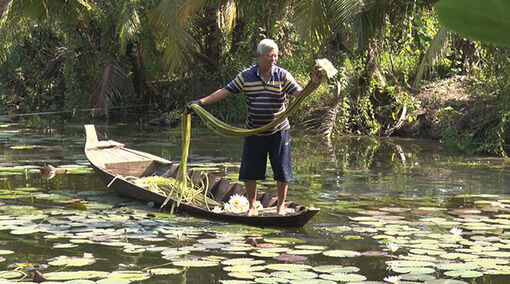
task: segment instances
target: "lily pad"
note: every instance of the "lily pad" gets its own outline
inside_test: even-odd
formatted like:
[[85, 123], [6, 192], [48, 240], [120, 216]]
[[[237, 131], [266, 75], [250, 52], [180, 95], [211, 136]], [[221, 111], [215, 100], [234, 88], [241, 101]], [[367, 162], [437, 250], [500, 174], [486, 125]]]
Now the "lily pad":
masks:
[[339, 257], [343, 258], [345, 257], [347, 258], [360, 256], [362, 254], [358, 252], [350, 250], [330, 250], [328, 251], [324, 251], [323, 254], [327, 256], [334, 257]]
[[150, 278], [150, 274], [137, 271], [114, 271], [106, 276], [107, 278], [112, 279], [122, 279], [134, 281], [138, 281], [145, 280]]
[[191, 267], [211, 267], [219, 265], [219, 262], [210, 261], [198, 260], [187, 260], [183, 261], [175, 261], [171, 263], [176, 266]]
[[235, 258], [233, 259], [223, 260], [221, 263], [221, 264], [226, 265], [256, 265], [263, 264], [266, 262], [262, 260], [256, 260], [253, 258]]
[[302, 240], [294, 238], [268, 238], [264, 239], [266, 242], [278, 244], [302, 244], [306, 242]]
[[12, 279], [19, 278], [23, 276], [23, 273], [16, 271], [0, 271], [0, 279]]
[[321, 274], [319, 277], [323, 279], [335, 281], [349, 282], [353, 282], [364, 281], [367, 279], [365, 276], [359, 274], [347, 273], [336, 273], [332, 274]]
[[48, 263], [49, 265], [56, 266], [74, 266], [72, 267], [84, 266], [92, 264], [96, 262], [97, 261], [93, 258], [83, 258], [77, 257], [59, 256], [53, 260]]
[[479, 272], [480, 271], [464, 270], [452, 270], [444, 273], [445, 275], [453, 277], [471, 278], [475, 278], [483, 276], [483, 273]]
[[284, 271], [292, 271], [307, 270], [312, 268], [311, 266], [302, 264], [268, 264], [270, 265], [266, 265], [266, 268], [273, 270]]
[[271, 276], [278, 278], [289, 279], [289, 280], [306, 279], [312, 279], [317, 278], [317, 274], [313, 272], [301, 270], [297, 270], [295, 271], [278, 271], [271, 273]]
[[81, 271], [73, 272], [61, 271], [59, 272], [49, 272], [44, 274], [44, 276], [47, 280], [54, 281], [70, 280], [77, 279], [87, 279], [102, 278], [108, 275], [108, 272], [102, 271]]
[[237, 265], [233, 266], [226, 266], [222, 269], [229, 272], [248, 272], [261, 271], [265, 270], [265, 267], [263, 266], [242, 265], [241, 265]]
[[0, 255], [7, 255], [12, 254], [15, 252], [11, 250], [2, 249], [4, 250], [0, 250]]
[[320, 273], [343, 273], [358, 272], [360, 269], [356, 267], [350, 266], [332, 265], [320, 265], [322, 266], [317, 266], [312, 268], [313, 271]]
[[480, 268], [478, 267], [480, 266], [475, 263], [471, 262], [472, 263], [450, 263], [438, 264], [437, 267], [438, 269], [443, 270], [472, 270]]
[[171, 275], [178, 274], [182, 273], [182, 270], [173, 268], [156, 268], [152, 269], [150, 269], [147, 271], [151, 274], [156, 275]]

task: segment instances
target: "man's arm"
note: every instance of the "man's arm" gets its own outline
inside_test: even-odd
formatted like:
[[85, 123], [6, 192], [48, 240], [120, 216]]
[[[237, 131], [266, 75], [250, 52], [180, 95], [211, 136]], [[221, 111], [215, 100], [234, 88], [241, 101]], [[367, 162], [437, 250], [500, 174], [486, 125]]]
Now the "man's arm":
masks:
[[217, 90], [208, 96], [205, 97], [200, 99], [202, 105], [210, 105], [214, 104], [231, 96], [233, 93], [223, 88]]
[[[311, 84], [313, 88], [312, 90], [314, 90], [318, 88], [322, 82], [324, 78], [324, 76], [317, 68], [312, 74], [309, 84]], [[294, 92], [293, 96], [297, 97], [298, 96], [299, 96], [302, 91], [303, 90], [299, 90], [299, 91]]]

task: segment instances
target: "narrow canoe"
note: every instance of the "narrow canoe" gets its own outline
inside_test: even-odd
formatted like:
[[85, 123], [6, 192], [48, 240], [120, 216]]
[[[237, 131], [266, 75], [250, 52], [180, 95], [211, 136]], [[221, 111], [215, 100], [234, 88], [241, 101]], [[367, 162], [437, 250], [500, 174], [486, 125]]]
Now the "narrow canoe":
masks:
[[[97, 176], [108, 188], [121, 195], [147, 202], [153, 201], [158, 207], [166, 200], [166, 196], [149, 190], [126, 179], [123, 177], [145, 177], [149, 176], [176, 177], [180, 165], [161, 157], [128, 148], [124, 144], [105, 138], [97, 132], [94, 125], [85, 125], [86, 135], [85, 153]], [[290, 201], [286, 201], [287, 211], [286, 216], [280, 216], [276, 214], [277, 197], [259, 190], [256, 199], [261, 202], [263, 208], [258, 216], [247, 216], [243, 214], [237, 214], [222, 212], [218, 213], [192, 204], [181, 202], [176, 208], [179, 213], [186, 213], [198, 217], [263, 227], [302, 227], [320, 210], [316, 208], [309, 208], [303, 205]], [[213, 174], [207, 174], [197, 171], [193, 171], [193, 178], [207, 179], [209, 197], [218, 202], [227, 202], [233, 194], [246, 195], [244, 186]], [[170, 200], [165, 208], [170, 208], [177, 201]]]

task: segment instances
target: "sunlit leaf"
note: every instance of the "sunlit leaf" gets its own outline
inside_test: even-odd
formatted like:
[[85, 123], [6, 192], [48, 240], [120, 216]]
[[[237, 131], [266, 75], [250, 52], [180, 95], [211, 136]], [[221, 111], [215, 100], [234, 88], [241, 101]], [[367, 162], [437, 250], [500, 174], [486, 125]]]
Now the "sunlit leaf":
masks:
[[302, 264], [268, 264], [270, 265], [266, 265], [266, 268], [273, 270], [291, 271], [303, 270], [307, 270], [312, 268], [311, 266]]
[[139, 281], [151, 278], [149, 274], [137, 271], [115, 271], [110, 273], [106, 276], [106, 278], [115, 279], [122, 279], [135, 281]]
[[0, 271], [0, 279], [10, 279], [19, 278], [23, 276], [23, 273], [22, 273], [18, 271]]
[[263, 264], [266, 262], [262, 260], [256, 260], [253, 258], [232, 258], [234, 259], [230, 259], [224, 260], [221, 262], [221, 264], [226, 265], [258, 265]]
[[483, 276], [483, 273], [477, 271], [467, 270], [452, 270], [444, 273], [445, 275], [453, 277], [471, 278], [475, 278]]
[[278, 278], [288, 279], [290, 280], [307, 279], [311, 279], [319, 277], [316, 273], [302, 270], [294, 270], [292, 271], [278, 271], [271, 273], [271, 276]]
[[171, 263], [176, 266], [191, 267], [211, 267], [219, 265], [219, 262], [208, 261], [200, 260], [187, 260], [183, 261], [175, 261]]
[[182, 270], [173, 268], [155, 268], [147, 270], [149, 273], [155, 275], [169, 275], [178, 274], [182, 273]]
[[363, 281], [367, 279], [365, 276], [359, 274], [347, 273], [335, 273], [333, 274], [322, 274], [321, 273], [320, 278], [328, 280], [336, 281], [349, 282], [354, 282]]
[[358, 267], [350, 266], [330, 265], [323, 265], [321, 266], [313, 267], [313, 271], [321, 273], [345, 273], [358, 272], [360, 269]]
[[331, 250], [327, 251], [324, 251], [323, 254], [327, 256], [334, 257], [356, 257], [361, 255], [361, 253], [355, 251], [347, 250]]
[[435, 5], [435, 9], [438, 15], [440, 22], [448, 28], [468, 38], [497, 45], [506, 46], [510, 46], [510, 20], [508, 16], [510, 13], [510, 2], [503, 0], [487, 0], [483, 1], [473, 0], [441, 0]]
[[97, 261], [93, 258], [84, 258], [76, 257], [60, 256], [49, 262], [48, 263], [49, 265], [56, 266], [84, 266], [92, 264], [96, 262]]
[[100, 278], [104, 277], [109, 274], [107, 273], [109, 272], [99, 271], [81, 271], [73, 272], [62, 271], [58, 272], [48, 272], [44, 274], [44, 277], [48, 280], [60, 281], [64, 280], [81, 279], [87, 279]]

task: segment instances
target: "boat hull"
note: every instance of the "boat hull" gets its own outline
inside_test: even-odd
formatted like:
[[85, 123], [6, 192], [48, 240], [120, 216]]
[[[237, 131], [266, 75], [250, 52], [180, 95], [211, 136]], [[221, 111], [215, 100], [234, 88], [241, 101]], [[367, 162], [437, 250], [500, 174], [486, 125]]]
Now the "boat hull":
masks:
[[[95, 134], [100, 142], [102, 137], [96, 133], [89, 134], [94, 126], [87, 128], [87, 141], [85, 152], [98, 178], [110, 189], [120, 195], [146, 202], [154, 202], [156, 206], [160, 206], [166, 201], [166, 196], [150, 191], [127, 180], [121, 176], [135, 176], [139, 177], [160, 174], [176, 173], [178, 165], [159, 157], [143, 152], [125, 148], [123, 144], [109, 140], [114, 147], [95, 147]], [[315, 216], [319, 209], [311, 209], [293, 202], [289, 202], [289, 207], [296, 209], [295, 213], [282, 216], [274, 214], [270, 215], [247, 216], [242, 214], [232, 214], [223, 212], [217, 213], [207, 209], [195, 206], [191, 204], [181, 203], [175, 208], [178, 213], [185, 213], [193, 216], [215, 220], [238, 223], [262, 227], [302, 227]], [[208, 175], [201, 178], [209, 178], [209, 190], [218, 202], [227, 201], [230, 196], [234, 194], [246, 195], [243, 186], [213, 175]], [[259, 191], [257, 199], [267, 206], [274, 205], [276, 198], [267, 193]], [[163, 209], [168, 209], [177, 204], [171, 199]], [[118, 165], [125, 165], [129, 162], [131, 166], [124, 169]], [[147, 165], [136, 170], [137, 166], [142, 163]], [[142, 157], [144, 161], [133, 161]], [[103, 142], [102, 146], [108, 144]], [[91, 139], [89, 144], [89, 135]]]

